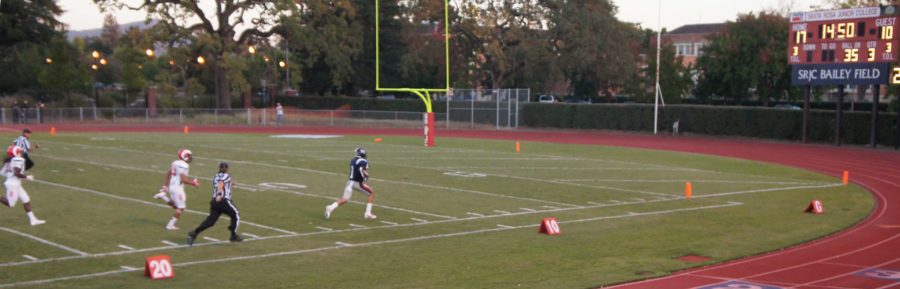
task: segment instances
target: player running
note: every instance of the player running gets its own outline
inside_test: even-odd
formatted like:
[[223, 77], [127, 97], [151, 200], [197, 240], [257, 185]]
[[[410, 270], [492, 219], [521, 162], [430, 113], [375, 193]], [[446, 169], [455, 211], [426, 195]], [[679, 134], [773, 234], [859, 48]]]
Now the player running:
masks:
[[[165, 228], [168, 230], [178, 230], [176, 223], [186, 207], [186, 196], [183, 184], [188, 184], [199, 188], [199, 182], [196, 178], [192, 179], [189, 178], [189, 165], [192, 161], [192, 151], [185, 149], [181, 149], [178, 153], [179, 159], [172, 162], [170, 169], [166, 174], [165, 181], [159, 193], [152, 197], [163, 200], [176, 210]], [[165, 196], [167, 192], [170, 196]]]
[[215, 176], [213, 180], [214, 185], [212, 199], [210, 202], [210, 214], [196, 229], [188, 233], [187, 243], [191, 247], [196, 238], [200, 233], [214, 225], [222, 213], [229, 216], [231, 220], [231, 224], [228, 228], [231, 233], [230, 242], [240, 242], [244, 239], [236, 233], [240, 222], [240, 217], [239, 212], [232, 202], [232, 193], [231, 191], [233, 183], [232, 179], [228, 172], [229, 164], [223, 161], [219, 165], [219, 172]]
[[29, 196], [22, 186], [21, 179], [34, 180], [33, 176], [29, 175], [25, 175], [26, 160], [23, 158], [24, 150], [20, 147], [13, 145], [8, 148], [7, 153], [7, 158], [1, 171], [6, 177], [5, 185], [6, 191], [6, 195], [0, 198], [0, 203], [10, 208], [14, 207], [17, 201], [21, 199], [31, 225], [35, 226], [47, 223], [43, 220], [38, 220], [32, 210]]
[[369, 219], [375, 219], [378, 217], [371, 213], [372, 206], [375, 196], [375, 191], [364, 182], [368, 180], [368, 162], [365, 149], [358, 146], [355, 150], [355, 156], [350, 162], [350, 170], [349, 179], [345, 187], [342, 197], [332, 204], [327, 206], [325, 210], [325, 218], [329, 219], [332, 213], [335, 209], [349, 201], [354, 190], [366, 193], [368, 197], [364, 218]]

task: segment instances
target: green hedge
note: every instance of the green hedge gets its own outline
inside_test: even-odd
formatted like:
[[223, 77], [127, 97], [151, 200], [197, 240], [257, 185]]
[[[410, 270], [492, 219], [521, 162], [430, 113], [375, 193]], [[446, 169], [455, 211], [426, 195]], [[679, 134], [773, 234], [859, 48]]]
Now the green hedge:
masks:
[[[681, 132], [709, 135], [722, 135], [784, 140], [800, 140], [802, 136], [802, 111], [769, 108], [680, 105], [668, 105], [660, 108], [660, 131], [671, 131], [672, 122], [678, 119]], [[653, 106], [644, 104], [604, 104], [586, 105], [525, 103], [522, 113], [524, 124], [531, 127], [554, 128], [599, 129], [629, 131], [651, 131], [653, 127]], [[843, 144], [868, 144], [871, 118], [869, 112], [845, 112], [843, 122]], [[814, 110], [810, 112], [809, 142], [834, 143], [834, 111]], [[897, 114], [881, 113], [879, 119], [879, 145], [893, 145], [897, 139], [896, 124]]]

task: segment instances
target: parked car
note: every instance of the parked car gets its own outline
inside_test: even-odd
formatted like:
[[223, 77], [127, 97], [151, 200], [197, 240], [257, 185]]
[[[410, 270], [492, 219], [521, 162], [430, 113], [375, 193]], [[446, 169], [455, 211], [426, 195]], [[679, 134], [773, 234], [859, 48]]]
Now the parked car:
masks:
[[591, 99], [589, 98], [570, 97], [566, 97], [563, 102], [567, 103], [576, 104], [588, 104], [592, 103]]
[[540, 95], [538, 99], [539, 102], [542, 103], [552, 103], [556, 102], [556, 98], [552, 95]]

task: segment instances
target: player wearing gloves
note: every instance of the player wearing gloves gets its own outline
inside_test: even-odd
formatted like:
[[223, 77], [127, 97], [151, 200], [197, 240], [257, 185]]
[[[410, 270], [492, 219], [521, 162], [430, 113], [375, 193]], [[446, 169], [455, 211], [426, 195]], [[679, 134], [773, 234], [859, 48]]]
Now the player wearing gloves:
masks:
[[199, 182], [196, 178], [192, 179], [188, 178], [189, 170], [189, 165], [192, 161], [192, 151], [185, 149], [181, 149], [178, 153], [178, 160], [173, 161], [169, 170], [166, 174], [165, 181], [159, 193], [152, 197], [163, 200], [176, 210], [165, 228], [168, 230], [177, 230], [176, 223], [186, 207], [186, 197], [183, 184], [188, 184], [199, 188]]
[[29, 175], [25, 175], [25, 166], [26, 161], [23, 157], [24, 152], [22, 148], [13, 145], [8, 148], [6, 161], [0, 171], [6, 178], [5, 184], [6, 192], [5, 196], [0, 197], [0, 203], [11, 208], [20, 200], [21, 200], [30, 222], [31, 226], [42, 225], [46, 221], [37, 219], [31, 208], [30, 197], [22, 186], [22, 180], [34, 180], [33, 176]]

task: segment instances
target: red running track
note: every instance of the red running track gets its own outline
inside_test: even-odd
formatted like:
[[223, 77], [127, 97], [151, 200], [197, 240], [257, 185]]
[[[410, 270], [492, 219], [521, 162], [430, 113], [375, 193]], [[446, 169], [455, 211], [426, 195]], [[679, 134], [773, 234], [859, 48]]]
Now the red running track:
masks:
[[[440, 137], [457, 137], [617, 146], [697, 153], [754, 160], [802, 168], [837, 177], [845, 170], [850, 170], [850, 181], [867, 188], [876, 200], [876, 207], [864, 221], [844, 231], [826, 238], [778, 251], [715, 265], [677, 272], [669, 276], [613, 286], [620, 289], [667, 288], [739, 289], [806, 288], [826, 289], [861, 288], [900, 288], [900, 154], [896, 151], [741, 140], [730, 140], [694, 137], [676, 137], [588, 132], [512, 131], [439, 131], [436, 144], [440, 145]], [[191, 127], [191, 132], [271, 133], [337, 134], [422, 136], [421, 130], [398, 129], [211, 126]], [[149, 126], [56, 125], [60, 132], [122, 131], [165, 132], [181, 132], [182, 126]], [[49, 131], [49, 126], [35, 126], [32, 131]], [[0, 130], [18, 130], [8, 126]]]

